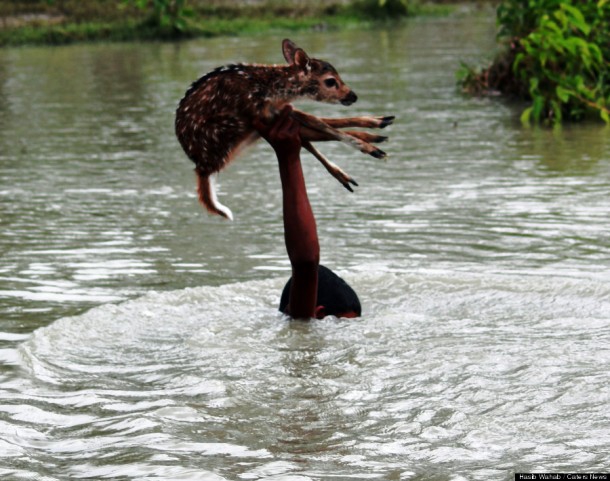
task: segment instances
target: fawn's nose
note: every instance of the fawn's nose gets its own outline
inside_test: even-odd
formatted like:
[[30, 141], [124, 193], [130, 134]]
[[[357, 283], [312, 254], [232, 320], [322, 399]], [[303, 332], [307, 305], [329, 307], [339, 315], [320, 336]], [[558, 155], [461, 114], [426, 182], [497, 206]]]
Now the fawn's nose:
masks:
[[347, 106], [352, 104], [356, 102], [358, 98], [356, 94], [352, 91], [350, 91], [341, 101], [342, 104]]

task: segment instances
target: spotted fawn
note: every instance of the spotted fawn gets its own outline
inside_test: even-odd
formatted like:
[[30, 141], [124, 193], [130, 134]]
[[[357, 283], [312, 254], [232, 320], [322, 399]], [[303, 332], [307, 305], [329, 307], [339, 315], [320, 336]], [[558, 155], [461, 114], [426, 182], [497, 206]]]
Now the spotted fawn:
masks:
[[[209, 212], [229, 219], [233, 218], [230, 210], [218, 201], [210, 176], [224, 168], [246, 147], [261, 137], [252, 125], [256, 118], [267, 123], [287, 104], [299, 98], [307, 98], [324, 102], [351, 105], [357, 100], [356, 94], [343, 82], [335, 68], [328, 62], [309, 57], [303, 49], [297, 47], [292, 41], [285, 39], [282, 44], [282, 51], [288, 65], [234, 64], [217, 68], [194, 82], [182, 98], [176, 111], [175, 128], [177, 137], [186, 154], [195, 164], [195, 171], [197, 175], [199, 200]], [[382, 128], [393, 123], [394, 116], [382, 117], [369, 116], [335, 119], [319, 118], [295, 109], [291, 115], [301, 123], [300, 133], [303, 147], [310, 151], [340, 183], [353, 192], [351, 185], [358, 185], [352, 177], [322, 155], [310, 142], [334, 140], [344, 142], [363, 152], [382, 159], [386, 154], [371, 143], [385, 141], [386, 137], [358, 131], [341, 131], [337, 129], [347, 127]]]

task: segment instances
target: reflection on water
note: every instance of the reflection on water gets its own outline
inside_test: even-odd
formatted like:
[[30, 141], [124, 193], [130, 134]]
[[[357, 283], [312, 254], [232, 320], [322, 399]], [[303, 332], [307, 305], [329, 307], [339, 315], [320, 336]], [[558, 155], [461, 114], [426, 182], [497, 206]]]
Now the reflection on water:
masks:
[[317, 56], [332, 61], [360, 97], [352, 108], [307, 103], [303, 108], [322, 115], [395, 114], [385, 162], [365, 157], [339, 144], [319, 147], [361, 184], [354, 195], [347, 192], [312, 159], [304, 156], [304, 169], [320, 235], [323, 262], [345, 276], [363, 299], [364, 318], [348, 322], [329, 320], [309, 324], [289, 323], [275, 312], [280, 291], [289, 271], [282, 236], [280, 187], [276, 163], [269, 148], [260, 143], [219, 176], [221, 198], [237, 215], [233, 224], [205, 215], [196, 202], [192, 168], [173, 136], [173, 110], [190, 82], [216, 66], [236, 61], [279, 62], [281, 36], [204, 40], [173, 44], [125, 44], [0, 50], [0, 475], [8, 479], [262, 479], [280, 481], [331, 479], [511, 479], [514, 471], [605, 471], [610, 461], [607, 430], [610, 294], [608, 289], [610, 154], [608, 129], [593, 124], [552, 130], [520, 127], [518, 110], [498, 101], [465, 99], [455, 91], [454, 72], [459, 60], [481, 57], [493, 49], [494, 19], [474, 17], [418, 20], [401, 29], [300, 34], [293, 39]]
[[564, 173], [568, 175], [594, 174], [599, 162], [608, 156], [608, 144], [602, 140], [609, 134], [607, 128], [602, 125], [568, 125], [552, 129], [523, 129], [518, 140], [518, 147], [521, 157], [539, 160], [542, 168], [546, 169], [550, 172], [554, 171], [560, 174]]

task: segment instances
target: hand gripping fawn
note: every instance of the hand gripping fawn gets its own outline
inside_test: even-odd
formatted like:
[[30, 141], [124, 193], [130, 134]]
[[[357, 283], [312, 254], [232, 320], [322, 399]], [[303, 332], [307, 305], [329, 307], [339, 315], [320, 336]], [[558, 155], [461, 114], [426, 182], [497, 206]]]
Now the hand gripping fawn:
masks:
[[[341, 79], [334, 67], [327, 62], [310, 57], [287, 38], [282, 44], [283, 54], [289, 65], [260, 65], [237, 64], [217, 68], [193, 83], [180, 102], [176, 112], [175, 128], [177, 137], [187, 155], [196, 165], [199, 199], [209, 212], [232, 220], [232, 212], [218, 201], [210, 177], [228, 164], [246, 147], [261, 137], [252, 125], [255, 118], [268, 122], [287, 104], [298, 98], [309, 98], [319, 101], [349, 105], [357, 101], [357, 96]], [[312, 145], [312, 141], [336, 140], [344, 142], [363, 152], [382, 159], [387, 154], [370, 143], [385, 141], [387, 137], [356, 131], [341, 131], [336, 129], [348, 127], [382, 128], [392, 123], [394, 117], [374, 117], [370, 116], [335, 119], [319, 118], [295, 109], [291, 115], [302, 124], [300, 132], [303, 147], [310, 151], [342, 185], [352, 192], [351, 185], [358, 185], [349, 175], [327, 159]]]

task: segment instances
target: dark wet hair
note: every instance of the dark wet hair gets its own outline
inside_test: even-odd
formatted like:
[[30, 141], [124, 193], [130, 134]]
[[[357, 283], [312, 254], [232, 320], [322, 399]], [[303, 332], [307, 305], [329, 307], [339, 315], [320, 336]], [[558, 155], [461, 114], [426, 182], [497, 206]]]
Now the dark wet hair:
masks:
[[[329, 269], [322, 265], [318, 266], [318, 282], [317, 305], [324, 306], [326, 315], [333, 315], [335, 316], [351, 312], [361, 315], [361, 305], [358, 297], [354, 290], [341, 278]], [[284, 288], [281, 296], [279, 308], [281, 312], [286, 313], [286, 309], [289, 302], [289, 296], [292, 277], [290, 278]]]

